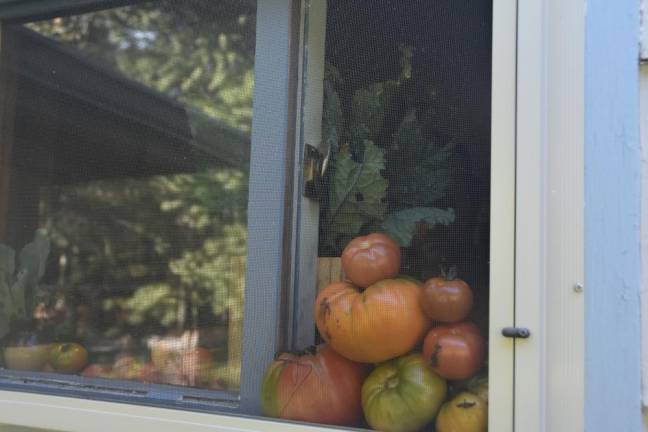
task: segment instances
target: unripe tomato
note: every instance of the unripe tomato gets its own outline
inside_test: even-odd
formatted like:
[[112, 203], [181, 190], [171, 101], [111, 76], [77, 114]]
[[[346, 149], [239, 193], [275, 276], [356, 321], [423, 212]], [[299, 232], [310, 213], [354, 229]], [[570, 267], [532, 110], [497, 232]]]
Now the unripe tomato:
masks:
[[342, 268], [347, 278], [357, 286], [364, 288], [384, 279], [392, 278], [399, 273], [401, 258], [400, 246], [385, 234], [375, 233], [369, 235], [355, 238], [347, 245], [342, 254], [341, 259]]
[[447, 386], [445, 380], [432, 371], [428, 363], [420, 354], [411, 354], [381, 364], [369, 375], [362, 388], [362, 404], [365, 417], [372, 428], [386, 432], [409, 432], [418, 431], [425, 425], [433, 420], [446, 396]]
[[433, 370], [443, 377], [450, 380], [460, 380], [469, 378], [478, 372], [481, 368], [485, 359], [486, 349], [485, 342], [478, 329], [474, 324], [466, 322], [433, 327], [424, 339], [423, 352], [424, 357], [430, 362]]
[[480, 397], [468, 392], [463, 392], [458, 395], [443, 405], [436, 420], [436, 432], [486, 432], [488, 421], [488, 410], [487, 403]]
[[377, 363], [401, 356], [411, 351], [421, 340], [431, 325], [430, 321], [420, 307], [421, 287], [419, 283], [409, 279], [400, 278], [382, 280], [363, 291], [348, 282], [338, 282], [330, 285], [318, 294], [316, 301], [314, 313], [318, 330], [323, 338], [332, 348], [345, 357], [355, 361], [366, 363]]
[[79, 344], [75, 343], [62, 343], [52, 345], [50, 349], [49, 359], [49, 363], [55, 371], [66, 373], [75, 373], [81, 371], [86, 366], [88, 358], [88, 354], [85, 348]]
[[320, 345], [303, 353], [281, 353], [266, 371], [262, 384], [261, 404], [264, 414], [271, 417], [307, 422], [353, 426], [359, 424], [362, 418], [361, 395], [361, 388], [368, 371], [368, 366], [348, 360], [338, 354], [326, 345]]

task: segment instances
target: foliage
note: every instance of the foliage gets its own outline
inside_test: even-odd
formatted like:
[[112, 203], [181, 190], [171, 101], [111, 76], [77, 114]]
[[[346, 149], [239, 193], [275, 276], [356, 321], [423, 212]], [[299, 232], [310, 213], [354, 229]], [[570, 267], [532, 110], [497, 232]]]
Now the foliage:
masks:
[[375, 219], [382, 219], [386, 208], [384, 200], [388, 181], [381, 176], [381, 171], [385, 168], [383, 152], [370, 141], [365, 141], [365, 148], [362, 162], [357, 162], [352, 159], [349, 149], [345, 148], [338, 154], [335, 173], [330, 192], [330, 215], [329, 222], [333, 240], [337, 241], [340, 236], [352, 237], [358, 233], [364, 224]]
[[[402, 246], [409, 247], [415, 232], [417, 223], [422, 222], [431, 225], [448, 225], [454, 222], [454, 210], [435, 207], [447, 194], [449, 179], [449, 163], [455, 146], [451, 142], [441, 145], [431, 140], [425, 130], [430, 126], [422, 124], [408, 94], [409, 88], [408, 73], [403, 73], [399, 81], [385, 81], [372, 84], [354, 91], [347, 122], [336, 87], [345, 84], [334, 67], [328, 66], [324, 88], [324, 111], [322, 131], [323, 140], [331, 154], [329, 179], [330, 187], [328, 200], [323, 207], [323, 242], [332, 253], [339, 254], [349, 240], [361, 233], [371, 231], [383, 231], [388, 233]], [[407, 106], [403, 115], [399, 113], [398, 106]], [[398, 125], [395, 131], [390, 131], [391, 123]], [[405, 61], [402, 67], [407, 68], [409, 62]]]
[[448, 225], [454, 222], [455, 217], [453, 208], [445, 210], [437, 208], [415, 207], [388, 214], [383, 223], [383, 229], [398, 243], [404, 247], [409, 246], [415, 231], [417, 222], [425, 222], [431, 225]]
[[16, 320], [30, 320], [39, 280], [44, 276], [46, 263], [50, 250], [50, 243], [47, 237], [41, 232], [37, 232], [32, 242], [24, 246], [18, 257], [18, 264], [16, 268], [15, 251], [6, 245], [0, 244], [0, 339], [10, 332], [12, 322]]

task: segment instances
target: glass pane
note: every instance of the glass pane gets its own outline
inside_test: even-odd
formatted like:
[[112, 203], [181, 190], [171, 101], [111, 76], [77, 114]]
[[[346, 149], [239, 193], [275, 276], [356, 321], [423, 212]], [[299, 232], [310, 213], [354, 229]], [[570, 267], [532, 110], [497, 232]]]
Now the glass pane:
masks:
[[235, 391], [239, 388], [246, 260], [248, 184], [254, 67], [256, 4], [255, 0], [161, 0], [101, 11], [8, 26], [3, 29], [1, 82], [3, 123], [1, 149], [3, 163], [0, 199], [0, 290], [0, 336], [4, 342], [4, 368], [75, 374], [82, 376]]
[[[317, 85], [323, 86], [320, 143], [309, 130], [316, 102], [307, 98], [303, 116], [311, 145], [316, 144], [328, 159], [319, 197], [318, 294], [313, 310], [321, 345], [313, 360], [313, 350], [298, 359], [302, 372], [291, 375], [296, 358], [288, 356], [275, 362], [273, 373], [283, 370], [280, 383], [303, 397], [280, 398], [267, 412], [279, 417], [392, 431], [433, 431], [486, 430], [488, 389], [487, 350], [489, 290], [491, 43], [492, 0], [446, 1], [392, 0], [328, 0], [322, 82], [306, 81], [306, 95], [318, 99]], [[314, 391], [304, 377], [316, 374], [322, 390]], [[329, 369], [309, 366], [318, 361], [330, 365], [334, 356], [339, 363]], [[324, 17], [312, 12], [308, 28], [314, 28]], [[319, 52], [319, 47], [307, 46], [308, 55]], [[308, 35], [309, 45], [322, 39]], [[308, 68], [322, 59], [309, 58]], [[302, 404], [304, 397], [312, 399], [308, 408]], [[276, 394], [283, 394], [278, 384]]]

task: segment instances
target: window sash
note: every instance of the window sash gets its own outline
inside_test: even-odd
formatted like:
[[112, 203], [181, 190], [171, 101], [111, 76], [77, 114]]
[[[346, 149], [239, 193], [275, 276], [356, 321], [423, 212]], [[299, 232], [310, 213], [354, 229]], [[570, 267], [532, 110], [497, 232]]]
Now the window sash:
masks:
[[[247, 414], [258, 414], [260, 410], [260, 390], [263, 374], [278, 350], [289, 344], [283, 337], [284, 324], [292, 312], [292, 307], [280, 307], [286, 304], [285, 273], [287, 261], [285, 252], [289, 239], [284, 234], [285, 220], [290, 217], [290, 209], [286, 204], [290, 196], [292, 173], [287, 162], [294, 142], [295, 96], [297, 85], [296, 52], [300, 44], [294, 43], [300, 32], [300, 0], [258, 0], [255, 65], [255, 87], [253, 99], [253, 127], [251, 142], [248, 218], [248, 254], [243, 323], [241, 382], [239, 393], [193, 389], [160, 385], [92, 379], [66, 375], [32, 372], [1, 371], [0, 376], [0, 390], [76, 397], [141, 405], [150, 405], [187, 410]], [[65, 14], [73, 14], [132, 4], [139, 0], [0, 0], [0, 34], [3, 22], [19, 22]], [[7, 185], [0, 176], [0, 191]], [[0, 103], [12, 95], [0, 95]], [[0, 151], [0, 168], [3, 164], [3, 155]]]

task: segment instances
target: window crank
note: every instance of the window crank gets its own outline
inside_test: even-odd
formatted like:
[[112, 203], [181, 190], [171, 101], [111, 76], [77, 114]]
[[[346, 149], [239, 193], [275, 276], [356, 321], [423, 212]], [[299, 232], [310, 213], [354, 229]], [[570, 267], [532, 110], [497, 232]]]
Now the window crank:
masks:
[[504, 327], [501, 332], [504, 337], [513, 338], [520, 338], [524, 339], [529, 338], [530, 334], [530, 330], [526, 328], [520, 327]]

